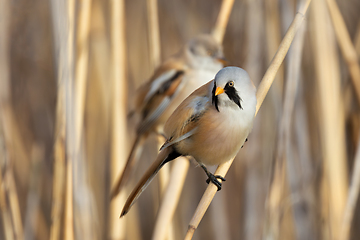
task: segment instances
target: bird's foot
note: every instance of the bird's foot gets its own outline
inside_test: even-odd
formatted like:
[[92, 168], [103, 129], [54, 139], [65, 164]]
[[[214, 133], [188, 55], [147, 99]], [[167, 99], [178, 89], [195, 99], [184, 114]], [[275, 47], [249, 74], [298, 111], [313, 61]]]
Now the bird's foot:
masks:
[[201, 166], [204, 170], [206, 174], [208, 177], [208, 179], [206, 181], [209, 185], [210, 181], [216, 186], [217, 186], [218, 190], [217, 191], [221, 190], [222, 184], [218, 179], [223, 180], [221, 181], [225, 181], [227, 180], [223, 177], [219, 175], [215, 175], [208, 171], [206, 167], [202, 164], [201, 165]]
[[219, 175], [214, 175], [211, 173], [208, 174], [208, 180], [207, 178], [206, 183], [210, 184], [210, 180], [216, 187], [217, 185], [218, 190], [217, 191], [221, 190], [222, 184], [218, 179], [223, 180], [221, 181], [226, 181], [226, 179]]

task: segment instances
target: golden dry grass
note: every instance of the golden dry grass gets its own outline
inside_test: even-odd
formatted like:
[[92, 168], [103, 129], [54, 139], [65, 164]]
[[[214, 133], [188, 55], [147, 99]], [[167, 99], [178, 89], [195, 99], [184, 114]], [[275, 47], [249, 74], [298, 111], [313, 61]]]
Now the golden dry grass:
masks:
[[[359, 72], [360, 36], [360, 2], [356, 0], [313, 0], [286, 58], [277, 72], [271, 88], [264, 88], [259, 85], [261, 79], [269, 76], [266, 71], [292, 21], [296, 16], [299, 1], [285, 0], [224, 1], [232, 10], [219, 15], [223, 1], [196, 0], [100, 1], [18, 1], [0, 0], [0, 239], [52, 239], [152, 239], [184, 239], [191, 219], [207, 186], [202, 170], [183, 160], [169, 164], [171, 169], [182, 169], [177, 178], [185, 178], [184, 189], [180, 180], [172, 181], [174, 174], [168, 175], [172, 192], [161, 193], [160, 184], [155, 179], [126, 217], [119, 219], [119, 213], [128, 193], [155, 156], [157, 149], [157, 137], [152, 135], [147, 141], [141, 161], [123, 193], [110, 203], [110, 187], [122, 168], [134, 136], [135, 121], [127, 121], [126, 116], [133, 106], [133, 96], [137, 87], [147, 80], [158, 63], [177, 51], [185, 41], [197, 34], [214, 32], [223, 43], [225, 55], [232, 65], [239, 66], [247, 70], [263, 96], [267, 94], [256, 118], [253, 131], [230, 168], [222, 191], [218, 192], [195, 231], [193, 239], [360, 239], [360, 211], [359, 207], [360, 165], [359, 135], [360, 131]], [[161, 188], [166, 189], [165, 179]]]

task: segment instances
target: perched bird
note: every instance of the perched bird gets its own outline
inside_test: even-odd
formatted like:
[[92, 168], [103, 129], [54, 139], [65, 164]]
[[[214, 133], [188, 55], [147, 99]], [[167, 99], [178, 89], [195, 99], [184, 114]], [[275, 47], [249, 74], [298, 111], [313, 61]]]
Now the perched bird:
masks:
[[164, 131], [167, 139], [154, 162], [146, 172], [134, 189], [128, 198], [122, 211], [121, 216], [125, 215], [140, 195], [150, 183], [163, 165], [172, 160], [180, 156], [192, 156], [200, 165], [204, 170], [208, 178], [207, 183], [212, 182], [221, 190], [221, 182], [217, 179], [226, 180], [220, 176], [215, 176], [206, 169], [206, 165], [217, 165], [225, 162], [233, 158], [237, 153], [244, 143], [252, 128], [256, 107], [256, 89], [246, 71], [237, 67], [225, 67], [216, 74], [215, 79], [202, 86], [195, 91], [179, 105], [167, 121], [164, 127]]
[[149, 133], [154, 132], [163, 133], [163, 125], [171, 114], [182, 101], [196, 89], [214, 78], [215, 74], [221, 69], [226, 61], [223, 54], [222, 46], [218, 43], [209, 35], [202, 34], [192, 39], [175, 55], [163, 63], [155, 72], [151, 79], [142, 86], [137, 93], [135, 112], [139, 114], [141, 119], [138, 125], [135, 142], [132, 147], [123, 172], [117, 180], [111, 192], [111, 198], [115, 197], [128, 177], [137, 157], [143, 143]]

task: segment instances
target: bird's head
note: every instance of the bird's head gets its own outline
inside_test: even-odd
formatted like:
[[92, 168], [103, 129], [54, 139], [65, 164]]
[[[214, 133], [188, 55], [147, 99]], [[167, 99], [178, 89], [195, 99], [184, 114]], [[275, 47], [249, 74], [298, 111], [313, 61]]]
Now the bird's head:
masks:
[[246, 71], [240, 68], [236, 67], [227, 67], [220, 70], [216, 75], [214, 81], [214, 85], [212, 91], [212, 103], [219, 112], [219, 106], [229, 106], [237, 108], [244, 109], [247, 101], [253, 101], [255, 94], [256, 89]]
[[227, 64], [222, 48], [221, 44], [218, 43], [211, 35], [201, 34], [194, 38], [189, 41], [186, 46], [193, 67], [205, 67], [209, 64], [216, 64], [222, 67]]

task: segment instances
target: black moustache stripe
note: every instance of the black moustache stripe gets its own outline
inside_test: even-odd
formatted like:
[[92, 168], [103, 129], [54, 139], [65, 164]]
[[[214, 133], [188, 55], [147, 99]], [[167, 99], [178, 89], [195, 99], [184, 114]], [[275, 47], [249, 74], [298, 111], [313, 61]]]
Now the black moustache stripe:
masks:
[[215, 96], [216, 89], [216, 85], [214, 81], [214, 86], [212, 92], [212, 103], [215, 107], [218, 112], [220, 112], [218, 106], [218, 96]]
[[226, 85], [224, 89], [225, 92], [229, 98], [231, 100], [237, 105], [238, 105], [240, 109], [243, 109], [241, 105], [240, 101], [242, 101], [242, 100], [238, 94], [237, 93], [236, 89], [233, 87], [229, 87], [231, 86]]

